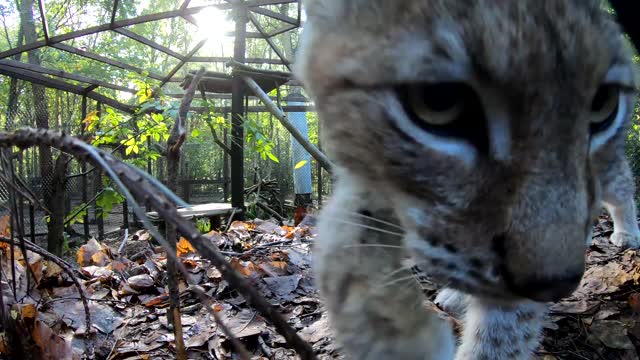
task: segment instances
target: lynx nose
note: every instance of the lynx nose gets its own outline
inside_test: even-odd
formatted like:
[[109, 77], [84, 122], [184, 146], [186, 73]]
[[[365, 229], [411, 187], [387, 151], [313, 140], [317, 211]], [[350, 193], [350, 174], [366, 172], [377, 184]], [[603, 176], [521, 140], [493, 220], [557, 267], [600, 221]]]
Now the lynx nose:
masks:
[[571, 295], [575, 290], [579, 284], [583, 274], [579, 273], [568, 277], [549, 279], [538, 279], [540, 278], [526, 280], [510, 286], [511, 290], [517, 295], [539, 302], [555, 302]]

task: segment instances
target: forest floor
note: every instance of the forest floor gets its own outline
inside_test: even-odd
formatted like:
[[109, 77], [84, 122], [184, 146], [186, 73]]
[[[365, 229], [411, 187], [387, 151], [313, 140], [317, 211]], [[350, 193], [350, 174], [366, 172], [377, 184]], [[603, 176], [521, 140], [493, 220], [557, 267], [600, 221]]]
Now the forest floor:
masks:
[[[76, 288], [67, 274], [58, 266], [29, 251], [28, 262], [38, 285], [27, 293], [25, 261], [19, 251], [15, 252], [16, 291], [12, 291], [11, 268], [9, 247], [1, 244], [2, 295], [5, 306], [11, 305], [11, 316], [24, 344], [30, 338], [33, 344], [29, 352], [48, 354], [52, 359], [81, 358], [90, 343], [94, 346], [97, 359], [175, 359], [175, 339], [167, 320], [168, 297], [166, 293], [166, 255], [150, 240], [147, 231], [139, 231], [130, 235], [121, 254], [115, 253], [123, 239], [122, 235], [99, 243], [93, 239], [78, 250], [74, 265], [82, 274], [81, 285], [90, 300], [91, 326], [95, 332], [90, 342], [85, 338], [85, 312]], [[538, 353], [539, 359], [637, 359], [640, 346], [640, 252], [633, 250], [621, 251], [607, 242], [613, 227], [608, 218], [601, 217], [594, 233], [594, 242], [587, 253], [588, 267], [581, 285], [572, 297], [552, 306], [542, 346]], [[310, 342], [321, 359], [341, 358], [338, 346], [333, 341], [326, 316], [313, 286], [310, 251], [316, 235], [313, 226], [281, 227], [267, 220], [248, 223], [234, 222], [226, 233], [212, 232], [207, 235], [228, 257], [233, 267], [250, 281], [285, 317], [306, 341]], [[295, 353], [287, 347], [283, 337], [239, 295], [231, 289], [218, 271], [198, 255], [185, 239], [178, 244], [178, 254], [200, 286], [214, 299], [213, 309], [256, 359], [295, 359]], [[234, 359], [234, 348], [211, 315], [181, 281], [180, 286], [184, 337], [189, 359]], [[427, 297], [433, 298], [436, 289], [428, 280], [421, 279]], [[7, 351], [5, 346], [6, 334], [0, 334], [0, 354]]]

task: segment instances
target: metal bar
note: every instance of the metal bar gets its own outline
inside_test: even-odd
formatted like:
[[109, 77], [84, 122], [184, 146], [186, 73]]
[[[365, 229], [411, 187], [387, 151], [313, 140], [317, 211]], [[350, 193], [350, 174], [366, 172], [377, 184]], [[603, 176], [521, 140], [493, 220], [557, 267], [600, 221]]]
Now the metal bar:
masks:
[[169, 48], [164, 46], [144, 37], [133, 32], [127, 29], [122, 28], [118, 29], [113, 30], [120, 34], [128, 37], [138, 42], [148, 46], [180, 60], [184, 60], [184, 56], [174, 51]]
[[251, 91], [258, 96], [269, 110], [289, 132], [311, 156], [329, 172], [331, 172], [332, 166], [331, 162], [317, 147], [310, 143], [300, 131], [289, 121], [283, 110], [278, 107], [273, 101], [271, 101], [267, 95], [254, 80], [247, 76], [242, 76], [243, 81], [246, 83]]

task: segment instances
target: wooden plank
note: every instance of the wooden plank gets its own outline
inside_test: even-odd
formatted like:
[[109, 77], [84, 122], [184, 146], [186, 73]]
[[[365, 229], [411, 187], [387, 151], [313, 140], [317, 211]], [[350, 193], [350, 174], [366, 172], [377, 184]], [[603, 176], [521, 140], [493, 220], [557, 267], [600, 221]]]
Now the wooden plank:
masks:
[[[283, 61], [279, 59], [257, 58], [247, 58], [244, 63], [251, 64], [264, 64], [279, 65], [283, 65]], [[232, 59], [231, 57], [197, 57], [193, 56], [188, 62], [203, 62], [212, 63], [216, 62], [225, 63]]]
[[249, 18], [252, 23], [260, 33], [264, 36], [266, 41], [276, 54], [282, 61], [285, 66], [291, 71], [290, 63], [283, 54], [273, 41], [268, 35], [260, 24], [257, 20], [254, 14], [248, 13]]
[[299, 5], [300, 1], [298, 0], [255, 0], [251, 1], [245, 1], [244, 5], [248, 7], [264, 6], [271, 5], [276, 5], [290, 3], [298, 3]]
[[180, 60], [184, 60], [184, 56], [174, 51], [169, 48], [155, 42], [131, 31], [127, 29], [123, 28], [113, 30], [120, 34], [128, 37], [138, 42], [148, 46]]
[[207, 39], [206, 38], [202, 40], [184, 57], [184, 59], [180, 61], [180, 63], [173, 68], [167, 76], [163, 78], [161, 83], [158, 88], [162, 88], [166, 83], [170, 81], [173, 76], [177, 73], [181, 67], [185, 65], [188, 60], [206, 43]]
[[259, 7], [252, 7], [251, 10], [252, 12], [260, 14], [289, 24], [298, 26], [299, 21], [295, 18], [285, 15], [276, 12], [271, 10]]
[[[77, 55], [97, 61], [116, 67], [134, 72], [141, 74], [143, 70], [139, 68], [117, 60], [111, 59], [101, 55], [91, 52], [75, 48], [66, 44], [58, 43], [60, 44], [53, 44], [52, 47]], [[164, 78], [164, 76], [155, 73], [149, 72], [149, 76], [150, 78], [162, 81]]]
[[[282, 109], [285, 112], [311, 112], [315, 111], [315, 107], [310, 105], [308, 106], [283, 106]], [[247, 112], [256, 113], [267, 113], [271, 111], [265, 106], [248, 106], [246, 109]], [[220, 107], [215, 107], [215, 113], [227, 113], [231, 112], [231, 107], [227, 106]], [[209, 110], [205, 107], [194, 106], [190, 108], [191, 112], [199, 113], [203, 113]]]
[[38, 3], [39, 13], [40, 11], [42, 25], [45, 39], [45, 42], [48, 43], [50, 38], [49, 33], [48, 25], [46, 15], [45, 7], [44, 2], [43, 0], [39, 0]]
[[287, 25], [268, 33], [269, 37], [273, 37], [278, 35], [295, 29], [299, 27], [298, 25]]
[[17, 71], [17, 69], [6, 65], [0, 65], [0, 74], [39, 84], [47, 87], [54, 88], [80, 95], [85, 95], [89, 98], [93, 99], [123, 112], [132, 113], [134, 109], [132, 106], [124, 104], [103, 95], [93, 92], [87, 93], [85, 88], [81, 87], [58, 80], [52, 79], [35, 72], [22, 70]]
[[20, 69], [33, 71], [38, 73], [50, 75], [70, 80], [72, 80], [103, 87], [134, 94], [138, 91], [126, 87], [90, 78], [85, 76], [67, 73], [63, 71], [46, 68], [39, 65], [24, 63], [18, 61], [5, 59], [0, 59], [0, 64], [6, 65]]
[[116, 20], [117, 11], [119, 6], [119, 0], [114, 0], [113, 5], [110, 21], [110, 25], [113, 26]]
[[6, 58], [24, 52], [40, 48], [50, 44], [54, 44], [93, 34], [101, 32], [134, 25], [144, 23], [156, 21], [186, 15], [196, 14], [206, 8], [213, 7], [220, 9], [232, 9], [232, 4], [212, 4], [208, 5], [189, 8], [182, 10], [175, 10], [145, 15], [129, 19], [118, 20], [112, 23], [103, 24], [51, 37], [48, 43], [44, 41], [37, 41], [15, 48], [0, 52], [0, 58]]
[[[213, 216], [220, 215], [224, 215], [232, 213], [234, 209], [231, 204], [225, 203], [209, 203], [205, 204], [194, 205], [189, 208], [181, 208], [177, 209], [178, 215], [184, 218], [203, 217]], [[157, 212], [148, 212], [146, 214], [149, 219], [153, 221], [157, 221], [161, 219]]]

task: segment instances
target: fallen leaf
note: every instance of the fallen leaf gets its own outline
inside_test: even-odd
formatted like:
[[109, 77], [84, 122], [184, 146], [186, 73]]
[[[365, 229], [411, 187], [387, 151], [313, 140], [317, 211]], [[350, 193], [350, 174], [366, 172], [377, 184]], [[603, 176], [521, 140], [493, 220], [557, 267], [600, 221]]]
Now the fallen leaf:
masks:
[[299, 275], [290, 275], [292, 276], [269, 277], [263, 279], [267, 285], [267, 286], [277, 297], [285, 299], [289, 299], [291, 294], [296, 290], [302, 277]]
[[132, 288], [136, 290], [140, 290], [150, 288], [154, 286], [155, 282], [153, 278], [150, 275], [146, 274], [141, 274], [143, 275], [138, 275], [129, 277], [127, 280], [127, 284]]
[[629, 338], [627, 328], [622, 322], [613, 320], [602, 320], [594, 323], [589, 329], [590, 335], [596, 338], [609, 348], [626, 350], [629, 349], [634, 349], [634, 345]]
[[177, 245], [176, 246], [177, 252], [177, 256], [182, 256], [194, 253], [196, 252], [195, 248], [191, 245], [187, 239], [183, 237], [181, 237]]
[[5, 215], [0, 218], [0, 236], [7, 238], [11, 236], [11, 232], [10, 223], [11, 219], [10, 215]]
[[638, 293], [634, 293], [630, 295], [628, 299], [628, 303], [632, 311], [636, 314], [640, 313], [640, 294]]

